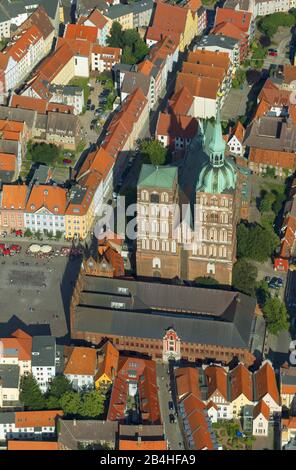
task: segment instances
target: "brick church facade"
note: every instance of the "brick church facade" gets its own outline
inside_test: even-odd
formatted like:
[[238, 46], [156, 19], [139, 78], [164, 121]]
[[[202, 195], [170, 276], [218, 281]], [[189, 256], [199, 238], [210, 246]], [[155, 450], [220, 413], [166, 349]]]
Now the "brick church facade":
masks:
[[223, 138], [219, 116], [214, 124], [210, 121], [206, 122], [203, 132], [203, 149], [197, 149], [197, 159], [199, 151], [205, 154], [205, 162], [197, 174], [196, 185], [191, 195], [193, 220], [190, 224], [189, 230], [191, 239], [185, 239], [186, 226], [180, 216], [181, 210], [179, 202], [180, 187], [178, 181], [180, 170], [176, 167], [167, 166], [156, 168], [151, 165], [143, 165], [139, 179], [137, 197], [138, 208], [137, 267], [137, 275], [143, 277], [155, 277], [168, 279], [179, 278], [193, 280], [199, 277], [213, 277], [221, 284], [232, 285], [232, 271], [236, 258], [236, 226], [240, 216], [241, 202], [241, 187], [238, 169], [232, 160], [225, 157], [225, 150], [226, 144]]

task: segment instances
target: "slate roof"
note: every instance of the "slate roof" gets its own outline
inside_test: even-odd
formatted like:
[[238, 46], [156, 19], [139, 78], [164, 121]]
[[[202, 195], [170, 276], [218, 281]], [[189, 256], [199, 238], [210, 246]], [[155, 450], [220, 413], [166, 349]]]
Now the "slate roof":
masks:
[[93, 420], [69, 420], [59, 419], [59, 425], [60, 429], [58, 439], [59, 444], [70, 450], [78, 450], [79, 444], [81, 442], [91, 443], [108, 442], [113, 442], [115, 447], [115, 441], [118, 430], [118, 424], [117, 422]]
[[[86, 275], [84, 289], [80, 301], [75, 310], [73, 324], [75, 332], [98, 332], [102, 334], [135, 337], [142, 337], [144, 333], [146, 338], [162, 339], [165, 331], [172, 326], [177, 331], [182, 341], [206, 344], [214, 344], [227, 347], [251, 349], [253, 331], [256, 329], [255, 300], [243, 294], [235, 292], [200, 288], [195, 288], [156, 283], [91, 277]], [[116, 301], [125, 304], [121, 309], [111, 308], [111, 303], [117, 297]]]
[[56, 341], [54, 337], [50, 336], [34, 336], [32, 344], [32, 367], [41, 366], [46, 366], [50, 367], [55, 365], [56, 349]]
[[0, 383], [3, 387], [4, 388], [18, 388], [19, 384], [20, 370], [18, 365], [6, 364], [0, 364]]

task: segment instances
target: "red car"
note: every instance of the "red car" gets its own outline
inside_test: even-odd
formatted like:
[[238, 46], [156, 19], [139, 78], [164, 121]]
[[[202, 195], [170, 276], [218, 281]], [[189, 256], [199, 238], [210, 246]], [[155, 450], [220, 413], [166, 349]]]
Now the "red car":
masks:
[[7, 256], [11, 254], [10, 249], [8, 248], [4, 248], [2, 252], [4, 256]]
[[15, 232], [15, 236], [18, 237], [18, 236], [22, 237], [23, 235], [23, 234], [22, 230], [16, 230]]
[[16, 253], [20, 253], [21, 249], [21, 246], [19, 245], [12, 245], [10, 248], [10, 250], [15, 252]]

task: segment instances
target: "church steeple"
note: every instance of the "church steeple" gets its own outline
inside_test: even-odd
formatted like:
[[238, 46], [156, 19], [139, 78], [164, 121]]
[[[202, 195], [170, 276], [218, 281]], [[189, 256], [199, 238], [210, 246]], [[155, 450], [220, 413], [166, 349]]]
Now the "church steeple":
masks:
[[220, 167], [224, 165], [224, 161], [225, 153], [226, 143], [223, 138], [222, 131], [220, 116], [220, 112], [218, 108], [215, 123], [213, 129], [213, 134], [208, 146], [210, 160], [211, 164], [215, 167]]

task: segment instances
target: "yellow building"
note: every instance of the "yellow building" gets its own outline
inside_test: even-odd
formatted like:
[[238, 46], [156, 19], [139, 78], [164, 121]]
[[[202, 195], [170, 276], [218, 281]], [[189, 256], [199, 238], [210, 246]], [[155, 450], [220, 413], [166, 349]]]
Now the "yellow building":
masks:
[[117, 349], [113, 345], [110, 341], [107, 341], [102, 349], [103, 360], [99, 366], [98, 371], [95, 377], [95, 385], [96, 389], [97, 389], [111, 385], [115, 377], [117, 370], [119, 357], [119, 353]]

